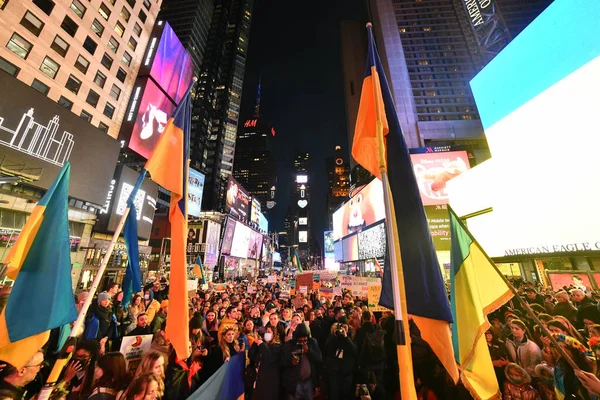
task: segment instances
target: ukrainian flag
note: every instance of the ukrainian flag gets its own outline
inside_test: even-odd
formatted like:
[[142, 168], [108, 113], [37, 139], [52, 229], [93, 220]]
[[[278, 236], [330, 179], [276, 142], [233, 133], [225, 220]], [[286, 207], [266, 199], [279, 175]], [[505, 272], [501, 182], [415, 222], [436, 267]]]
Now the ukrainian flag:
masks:
[[292, 261], [292, 265], [297, 267], [299, 273], [303, 273], [303, 271], [298, 253], [296, 249], [297, 248], [293, 248]]
[[206, 399], [223, 400], [242, 400], [245, 398], [244, 389], [244, 381], [245, 353], [238, 353], [220, 367], [204, 384], [188, 397], [188, 400], [202, 400]]
[[169, 307], [169, 314], [167, 318], [166, 332], [176, 352], [179, 359], [186, 359], [190, 356], [188, 346], [189, 338], [188, 315], [187, 268], [186, 249], [188, 228], [187, 227], [187, 188], [189, 172], [189, 142], [191, 118], [191, 107], [190, 90], [186, 94], [175, 111], [174, 117], [169, 120], [153, 152], [146, 164], [145, 169], [150, 173], [153, 180], [171, 193], [169, 218], [171, 226], [170, 271]]
[[452, 327], [452, 336], [455, 358], [461, 371], [461, 379], [465, 386], [476, 399], [485, 399], [500, 398], [500, 392], [485, 337], [485, 332], [490, 326], [487, 316], [512, 298], [513, 294], [493, 263], [474, 239], [453, 211], [450, 209], [451, 229], [451, 300], [454, 323]]
[[195, 264], [192, 271], [194, 275], [201, 279], [201, 282], [203, 285], [207, 283], [206, 282], [203, 266], [201, 261], [200, 256], [197, 256], [195, 263]]
[[123, 307], [127, 307], [132, 299], [133, 294], [141, 291], [141, 279], [140, 264], [138, 242], [138, 236], [136, 210], [135, 206], [133, 202], [140, 185], [143, 181], [145, 175], [143, 172], [139, 178], [131, 193], [127, 203], [130, 210], [125, 223], [123, 231], [123, 235], [126, 246], [128, 261], [126, 273], [122, 286], [124, 294], [123, 297]]
[[5, 261], [8, 266], [7, 276], [15, 281], [6, 305], [0, 316], [0, 359], [13, 365], [18, 369], [22, 368], [31, 358], [48, 340], [50, 330], [70, 323], [77, 318], [77, 314], [72, 289], [69, 229], [68, 222], [68, 188], [71, 165], [67, 162], [50, 188], [33, 210], [16, 242], [10, 251]]

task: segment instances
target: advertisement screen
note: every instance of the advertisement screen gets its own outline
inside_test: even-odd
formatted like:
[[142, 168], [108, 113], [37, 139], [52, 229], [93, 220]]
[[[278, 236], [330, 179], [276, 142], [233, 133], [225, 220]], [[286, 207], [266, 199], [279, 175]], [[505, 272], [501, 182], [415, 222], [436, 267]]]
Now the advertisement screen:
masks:
[[205, 180], [205, 175], [195, 170], [190, 168], [189, 171], [188, 196], [188, 215], [196, 217], [200, 216], [202, 200], [204, 186]]
[[247, 258], [252, 259], [256, 259], [260, 258], [261, 254], [263, 238], [262, 234], [252, 230], [251, 233], [249, 242], [248, 247]]
[[[139, 173], [125, 166], [118, 166], [115, 171], [115, 175], [108, 188], [103, 208], [99, 211], [99, 217], [95, 227], [98, 231], [105, 232], [114, 232], [118, 225], [123, 215], [127, 205], [127, 201], [139, 176]], [[148, 178], [146, 178], [138, 190], [134, 203], [136, 210], [136, 216], [138, 223], [138, 236], [143, 239], [148, 239], [150, 236], [156, 205], [156, 199], [158, 192], [158, 185]]]
[[203, 239], [203, 233], [204, 229], [202, 225], [199, 226], [195, 225], [189, 225], [188, 229], [187, 248], [187, 254], [196, 254], [200, 253], [201, 244]]
[[308, 223], [308, 218], [306, 217], [300, 217], [298, 220], [298, 224], [301, 225], [307, 225]]
[[272, 255], [272, 259], [274, 263], [281, 263], [281, 256], [279, 252], [273, 252]]
[[334, 259], [336, 262], [340, 262], [343, 261], [343, 244], [341, 240], [334, 242]]
[[446, 205], [439, 205], [435, 206], [426, 206], [424, 207], [431, 234], [436, 251], [449, 251], [451, 247], [450, 230], [450, 219], [449, 212]]
[[144, 61], [144, 65], [153, 56], [152, 66], [150, 71], [150, 75], [158, 84], [171, 98], [177, 105], [180, 101], [192, 82], [194, 68], [190, 57], [171, 27], [166, 21], [157, 49], [152, 48], [156, 45], [155, 37], [151, 38]]
[[386, 250], [386, 238], [385, 223], [382, 222], [378, 224], [358, 233], [358, 260], [365, 260], [384, 257]]
[[466, 151], [452, 151], [448, 152], [417, 154], [410, 155], [415, 175], [421, 196], [423, 205], [433, 205], [448, 204], [448, 193], [446, 189], [446, 183], [453, 178], [467, 171], [470, 167], [468, 155]]
[[228, 218], [224, 233], [221, 251], [222, 254], [228, 255], [230, 254], [233, 241], [236, 222], [234, 219]]
[[4, 96], [0, 96], [0, 155], [2, 174], [20, 177], [29, 185], [44, 189], [49, 189], [67, 160], [71, 165], [69, 187], [69, 196], [100, 206], [105, 203], [108, 187], [113, 177], [120, 148], [119, 142], [39, 92], [4, 72], [0, 70], [0, 88]]
[[205, 226], [206, 234], [204, 261], [204, 266], [215, 266], [218, 258], [219, 241], [221, 225], [212, 221], [207, 221]]
[[333, 215], [333, 220], [334, 240], [336, 241], [350, 234], [359, 232], [373, 224], [382, 220], [385, 218], [385, 210], [383, 196], [383, 187], [380, 179], [374, 179], [357, 194], [353, 196], [350, 200], [342, 205]]
[[261, 208], [260, 201], [256, 198], [252, 198], [251, 205], [252, 203], [251, 211], [251, 215], [250, 220], [255, 223], [258, 224], [260, 223], [260, 218], [259, 216], [261, 212]]
[[250, 196], [236, 180], [231, 176], [229, 176], [227, 193], [226, 196], [226, 211], [245, 222], [249, 216], [250, 200]]
[[307, 243], [308, 240], [307, 237], [308, 232], [306, 231], [299, 231], [299, 242], [302, 243]]
[[269, 224], [267, 219], [263, 213], [259, 213], [259, 223], [258, 223], [260, 230], [266, 233], [268, 232]]
[[333, 231], [325, 231], [324, 234], [324, 251], [326, 254], [329, 253], [335, 253], [334, 246]]
[[354, 234], [347, 237], [342, 240], [343, 244], [343, 261], [354, 261], [359, 260], [358, 249], [358, 234]]
[[235, 228], [231, 250], [230, 255], [240, 258], [247, 258], [249, 246], [250, 239], [252, 230], [248, 227], [242, 223], [235, 221]]
[[174, 103], [166, 96], [153, 81], [149, 79], [138, 80], [134, 88], [128, 111], [126, 115], [126, 123], [121, 131], [125, 133], [132, 124], [131, 133], [129, 140], [129, 148], [145, 158], [148, 158], [154, 149], [168, 121], [176, 107]]

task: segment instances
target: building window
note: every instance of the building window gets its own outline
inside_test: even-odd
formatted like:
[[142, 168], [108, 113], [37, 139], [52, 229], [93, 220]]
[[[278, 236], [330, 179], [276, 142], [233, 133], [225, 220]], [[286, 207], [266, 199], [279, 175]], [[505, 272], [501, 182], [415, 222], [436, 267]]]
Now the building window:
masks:
[[113, 59], [107, 54], [105, 52], [101, 61], [101, 64], [109, 70], [111, 69], [113, 63]]
[[48, 0], [33, 0], [33, 3], [39, 7], [42, 11], [48, 15], [50, 15], [55, 5], [54, 1]]
[[124, 53], [122, 57], [122, 63], [126, 65], [126, 66], [130, 66], [132, 60], [132, 56], [129, 53], [125, 52]]
[[145, 14], [142, 10], [140, 10], [138, 16], [143, 23], [145, 23], [147, 18], [146, 12]]
[[114, 30], [120, 37], [123, 37], [125, 30], [125, 28], [118, 20], [115, 25]]
[[0, 10], [3, 10], [6, 6], [9, 0], [0, 0]]
[[97, 19], [94, 19], [94, 20], [91, 27], [92, 31], [99, 37], [102, 37], [103, 32], [105, 28], [104, 27]]
[[86, 102], [94, 107], [96, 107], [98, 103], [100, 97], [98, 93], [97, 93], [92, 90], [90, 90], [86, 99]]
[[75, 66], [76, 68], [84, 74], [86, 74], [90, 64], [88, 60], [86, 60], [83, 56], [79, 55], [76, 61]]
[[136, 22], [133, 29], [135, 33], [138, 37], [140, 37], [142, 32], [142, 27]]
[[131, 14], [127, 8], [123, 7], [122, 8], [120, 15], [126, 22], [129, 22], [129, 20], [131, 16]]
[[111, 104], [107, 103], [106, 104], [103, 113], [106, 116], [112, 119], [114, 112], [115, 108]]
[[99, 122], [98, 127], [99, 129], [105, 133], [109, 132], [108, 131], [108, 125], [104, 124], [103, 122]]
[[81, 81], [74, 76], [70, 75], [66, 83], [65, 87], [69, 90], [75, 94], [77, 94], [81, 86]]
[[57, 73], [60, 68], [60, 65], [50, 58], [46, 56], [40, 67], [40, 70], [45, 73], [45, 74], [51, 78], [55, 78], [55, 77]]
[[72, 19], [67, 16], [66, 15], [60, 27], [72, 37], [74, 37], [78, 29], [78, 25]]
[[136, 0], [126, 0], [129, 5], [132, 9], [136, 7], [135, 6]]
[[110, 96], [114, 99], [118, 101], [121, 93], [121, 89], [117, 86], [114, 83], [111, 89]]
[[107, 46], [112, 52], [116, 54], [119, 47], [119, 43], [115, 38], [111, 36]]
[[90, 123], [91, 123], [92, 119], [92, 114], [87, 112], [88, 111], [82, 110], [80, 116], [83, 119]]
[[63, 57], [67, 54], [69, 47], [70, 47], [68, 43], [57, 35], [51, 45], [51, 48], [56, 52]]
[[17, 33], [13, 33], [12, 37], [7, 44], [6, 47], [21, 58], [26, 59], [32, 49], [33, 45]]
[[87, 9], [79, 0], [72, 0], [72, 2], [70, 6], [71, 10], [81, 18], [83, 18], [84, 15]]
[[84, 42], [83, 46], [89, 53], [93, 55], [95, 52], [97, 47], [97, 43], [88, 36], [87, 36]]
[[18, 67], [1, 57], [0, 58], [0, 69], [15, 77], [17, 76], [20, 70]]
[[121, 68], [119, 68], [117, 73], [116, 76], [119, 81], [124, 82], [126, 78], [127, 75], [125, 71]]
[[136, 50], [138, 42], [132, 37], [129, 38], [128, 44], [129, 48], [133, 50], [134, 51]]
[[74, 103], [63, 96], [61, 96], [58, 101], [58, 104], [70, 110], [71, 110], [73, 104]]
[[106, 20], [108, 20], [111, 14], [111, 12], [109, 8], [103, 3], [102, 3], [98, 11], [101, 16]]
[[106, 75], [99, 71], [98, 70], [94, 79], [94, 83], [96, 83], [99, 87], [103, 88], [105, 86], [106, 80]]
[[50, 89], [48, 85], [46, 85], [42, 82], [36, 79], [34, 79], [31, 85], [32, 88], [45, 95], [47, 95], [48, 94]]
[[44, 26], [44, 24], [42, 21], [29, 11], [27, 11], [20, 22], [21, 25], [23, 26], [36, 36], [39, 36]]
[[145, 0], [143, 1], [144, 7], [148, 10], [150, 10], [151, 4], [149, 0]]

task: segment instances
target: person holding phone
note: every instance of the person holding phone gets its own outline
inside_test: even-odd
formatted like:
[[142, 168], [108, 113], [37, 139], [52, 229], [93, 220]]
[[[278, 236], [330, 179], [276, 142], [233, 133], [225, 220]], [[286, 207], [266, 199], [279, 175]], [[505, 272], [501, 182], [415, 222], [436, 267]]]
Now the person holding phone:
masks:
[[506, 349], [506, 345], [497, 337], [493, 330], [489, 329], [485, 333], [486, 340], [496, 375], [499, 383], [499, 387], [503, 387], [504, 381], [506, 379], [505, 372], [505, 368], [510, 362], [508, 358], [508, 354]]

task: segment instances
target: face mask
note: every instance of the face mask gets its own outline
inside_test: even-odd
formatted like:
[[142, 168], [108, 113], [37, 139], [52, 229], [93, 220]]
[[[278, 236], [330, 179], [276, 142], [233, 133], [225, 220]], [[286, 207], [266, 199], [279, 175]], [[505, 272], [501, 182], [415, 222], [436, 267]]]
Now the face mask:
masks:
[[147, 300], [149, 300], [150, 296], [148, 295], [144, 295], [144, 299]]
[[271, 341], [273, 338], [273, 333], [268, 332], [264, 334], [264, 340], [267, 342]]

